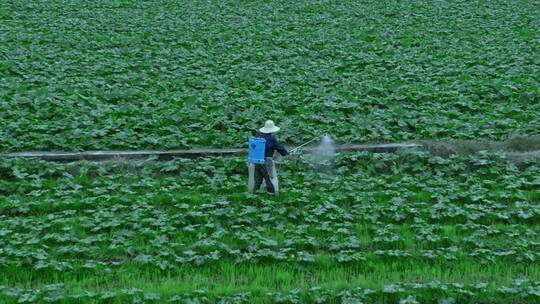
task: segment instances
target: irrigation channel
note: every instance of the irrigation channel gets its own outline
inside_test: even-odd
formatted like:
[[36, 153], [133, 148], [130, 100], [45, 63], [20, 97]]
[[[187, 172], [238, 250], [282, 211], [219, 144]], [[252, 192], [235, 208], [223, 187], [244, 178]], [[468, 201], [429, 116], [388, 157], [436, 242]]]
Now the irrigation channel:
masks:
[[[247, 153], [247, 149], [237, 148], [232, 148], [228, 149], [203, 149], [181, 150], [166, 150], [168, 151], [152, 150], [118, 151], [99, 151], [77, 152], [20, 152], [0, 154], [0, 158], [38, 158], [49, 161], [67, 162], [80, 161], [84, 160], [89, 161], [121, 160], [124, 159], [145, 159], [150, 157], [154, 157], [158, 160], [168, 160], [176, 158], [222, 157], [228, 157], [242, 155]], [[335, 147], [337, 152], [368, 151], [376, 153], [392, 153], [402, 149], [411, 149], [423, 147], [422, 145], [414, 143], [396, 143], [394, 144], [355, 144], [339, 145]], [[301, 150], [305, 152], [312, 152], [317, 148], [308, 147]]]

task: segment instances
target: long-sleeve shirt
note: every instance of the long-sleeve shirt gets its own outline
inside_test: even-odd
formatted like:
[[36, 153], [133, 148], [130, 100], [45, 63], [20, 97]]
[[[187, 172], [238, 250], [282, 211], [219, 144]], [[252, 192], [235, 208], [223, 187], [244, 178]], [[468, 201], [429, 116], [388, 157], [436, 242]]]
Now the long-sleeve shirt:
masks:
[[279, 143], [275, 136], [274, 136], [270, 133], [259, 133], [258, 132], [257, 137], [263, 138], [266, 140], [265, 151], [265, 157], [273, 157], [274, 152], [277, 151], [283, 156], [289, 155], [288, 154], [288, 153], [284, 146]]

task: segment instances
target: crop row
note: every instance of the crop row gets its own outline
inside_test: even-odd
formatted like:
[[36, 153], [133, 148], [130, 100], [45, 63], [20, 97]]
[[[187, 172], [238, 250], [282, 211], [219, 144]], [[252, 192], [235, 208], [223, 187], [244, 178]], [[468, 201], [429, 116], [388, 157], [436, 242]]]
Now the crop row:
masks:
[[401, 284], [389, 284], [379, 289], [359, 288], [338, 291], [315, 287], [305, 290], [296, 289], [289, 292], [269, 292], [265, 294], [254, 294], [250, 292], [246, 292], [217, 297], [204, 290], [164, 297], [156, 293], [145, 292], [137, 288], [124, 289], [116, 291], [88, 292], [67, 295], [62, 284], [51, 284], [38, 289], [25, 289], [0, 286], [0, 295], [4, 295], [8, 299], [17, 300], [17, 303], [31, 303], [35, 302], [56, 303], [79, 303], [83, 301], [97, 301], [104, 302], [113, 300], [134, 303], [187, 303], [198, 304], [209, 303], [232, 304], [251, 303], [255, 298], [258, 302], [271, 303], [338, 303], [347, 304], [368, 303], [382, 301], [389, 303], [409, 304], [426, 303], [448, 304], [461, 303], [475, 298], [480, 299], [495, 296], [500, 300], [504, 300], [510, 297], [518, 298], [523, 301], [536, 301], [540, 299], [540, 282], [533, 282], [525, 280], [517, 280], [508, 286], [501, 286], [490, 292], [488, 283], [480, 283], [469, 285], [456, 283], [452, 284], [447, 284], [436, 281], [427, 283]]

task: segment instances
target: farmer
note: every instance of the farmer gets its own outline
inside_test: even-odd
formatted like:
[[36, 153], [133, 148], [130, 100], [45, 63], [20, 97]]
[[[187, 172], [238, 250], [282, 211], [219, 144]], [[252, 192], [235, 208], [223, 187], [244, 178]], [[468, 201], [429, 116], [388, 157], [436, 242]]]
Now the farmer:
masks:
[[258, 191], [264, 179], [267, 191], [273, 194], [278, 194], [278, 182], [276, 168], [273, 160], [273, 156], [276, 150], [283, 156], [289, 155], [288, 154], [287, 150], [281, 145], [273, 134], [274, 133], [280, 130], [280, 128], [276, 126], [272, 120], [267, 120], [264, 125], [255, 136], [266, 140], [264, 156], [266, 160], [264, 164], [249, 164], [249, 182], [248, 186], [251, 193]]

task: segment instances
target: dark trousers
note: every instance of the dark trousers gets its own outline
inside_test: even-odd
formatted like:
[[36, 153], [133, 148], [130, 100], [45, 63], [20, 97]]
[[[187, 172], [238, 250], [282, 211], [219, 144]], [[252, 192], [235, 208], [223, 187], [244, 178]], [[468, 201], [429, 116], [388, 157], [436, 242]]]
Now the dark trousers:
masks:
[[266, 185], [267, 191], [271, 193], [275, 193], [275, 190], [270, 178], [270, 176], [268, 172], [267, 167], [265, 164], [256, 164], [255, 167], [254, 178], [255, 182], [254, 187], [254, 191], [258, 191], [261, 185], [263, 180], [264, 180]]

